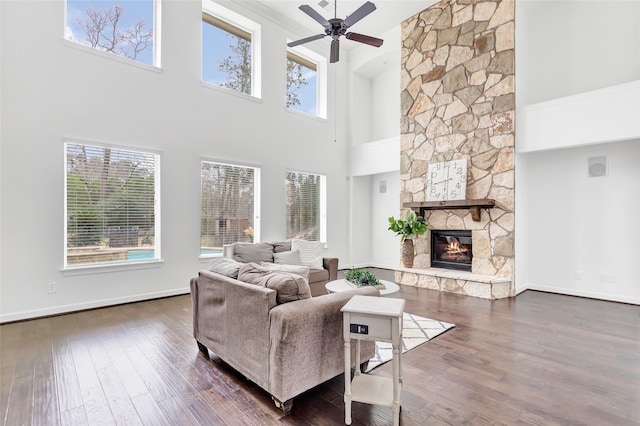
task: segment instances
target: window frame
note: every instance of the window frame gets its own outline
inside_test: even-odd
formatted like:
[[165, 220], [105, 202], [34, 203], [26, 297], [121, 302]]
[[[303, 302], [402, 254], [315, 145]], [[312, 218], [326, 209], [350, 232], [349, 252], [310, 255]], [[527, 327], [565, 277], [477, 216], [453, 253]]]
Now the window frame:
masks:
[[293, 173], [317, 176], [319, 177], [319, 197], [318, 216], [319, 224], [318, 241], [325, 243], [327, 243], [327, 176], [320, 173], [304, 171], [291, 168], [287, 168], [285, 172], [285, 177], [284, 181], [285, 185], [284, 191], [285, 191], [285, 216], [284, 220], [285, 224], [285, 238], [290, 238], [286, 236], [288, 216], [286, 203], [287, 201], [287, 173]]
[[[291, 55], [300, 58], [302, 62], [312, 64], [316, 67], [316, 115], [285, 106], [285, 109], [290, 112], [327, 120], [327, 58], [303, 46], [295, 46], [287, 49], [286, 59], [289, 60]], [[302, 66], [308, 66], [303, 63]], [[286, 83], [285, 88], [286, 91]]]
[[[126, 268], [135, 269], [152, 267], [163, 262], [162, 254], [161, 219], [161, 166], [162, 156], [160, 152], [152, 150], [120, 145], [68, 138], [64, 138], [63, 142], [64, 168], [64, 190], [63, 259], [62, 271], [73, 273], [74, 271], [82, 273], [94, 270], [102, 271], [102, 270]], [[68, 145], [83, 145], [97, 148], [117, 150], [153, 156], [154, 162], [154, 241], [153, 249], [154, 253], [153, 259], [133, 260], [106, 262], [99, 262], [76, 264], [68, 264], [68, 257]]]
[[[261, 25], [211, 0], [202, 0], [202, 16], [200, 21], [216, 27], [222, 30], [237, 36], [234, 32], [251, 35], [251, 93], [248, 94], [224, 87], [208, 81], [204, 80], [202, 73], [203, 39], [202, 29], [200, 36], [200, 74], [201, 84], [206, 87], [221, 90], [228, 93], [233, 93], [242, 96], [248, 96], [252, 98], [261, 99], [262, 94], [261, 67]], [[215, 20], [222, 21], [224, 27], [231, 27], [235, 31], [230, 31], [205, 20], [203, 15], [208, 15]]]
[[[239, 162], [232, 162], [228, 161], [204, 157], [200, 159], [200, 186], [199, 203], [200, 207], [199, 234], [199, 242], [202, 238], [202, 218], [203, 188], [202, 173], [203, 163], [209, 163], [226, 166], [253, 169], [254, 176], [253, 189], [253, 242], [261, 241], [261, 167], [258, 165]], [[202, 245], [200, 241], [199, 248], [199, 259], [209, 259], [223, 256], [223, 253], [217, 254], [202, 254]]]
[[153, 4], [153, 9], [152, 14], [153, 20], [152, 24], [153, 36], [152, 59], [151, 64], [134, 59], [131, 59], [116, 53], [104, 51], [76, 41], [67, 38], [66, 30], [68, 26], [68, 1], [64, 0], [64, 21], [62, 39], [67, 46], [73, 47], [83, 51], [99, 55], [100, 56], [123, 63], [153, 70], [157, 70], [161, 69], [162, 63], [162, 50], [161, 46], [162, 22], [162, 0], [150, 0]]

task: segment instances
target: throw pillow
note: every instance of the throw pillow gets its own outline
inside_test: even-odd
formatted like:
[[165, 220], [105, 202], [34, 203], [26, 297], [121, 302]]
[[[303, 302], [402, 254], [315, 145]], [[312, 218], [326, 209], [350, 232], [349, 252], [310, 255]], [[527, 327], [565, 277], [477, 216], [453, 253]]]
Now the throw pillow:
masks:
[[284, 251], [286, 252], [274, 253], [274, 263], [278, 264], [295, 265], [301, 265], [300, 260], [300, 251]]
[[274, 247], [274, 253], [278, 253], [287, 251], [291, 251], [291, 241], [277, 241], [279, 242], [274, 242], [272, 243]]
[[263, 262], [273, 262], [273, 245], [269, 243], [262, 242], [258, 243], [234, 243], [234, 252], [233, 259], [239, 262], [245, 263], [256, 262], [256, 263]]
[[324, 243], [319, 241], [310, 241], [295, 239], [292, 242], [292, 251], [299, 251], [300, 255], [300, 264], [308, 266], [314, 269], [323, 269], [323, 261]]
[[249, 263], [241, 266], [238, 276], [238, 280], [248, 283], [253, 284], [272, 289], [276, 291], [276, 303], [281, 304], [299, 300], [311, 298], [311, 292], [307, 280], [300, 276], [289, 272], [278, 272], [265, 270], [255, 263]]
[[308, 283], [310, 267], [294, 264], [278, 264], [262, 262], [260, 265], [262, 269], [272, 271], [278, 271], [294, 273], [294, 274], [299, 275], [306, 279]]
[[232, 259], [223, 257], [216, 257], [209, 262], [208, 269], [213, 272], [214, 272], [233, 278], [237, 278], [239, 269], [242, 264]]

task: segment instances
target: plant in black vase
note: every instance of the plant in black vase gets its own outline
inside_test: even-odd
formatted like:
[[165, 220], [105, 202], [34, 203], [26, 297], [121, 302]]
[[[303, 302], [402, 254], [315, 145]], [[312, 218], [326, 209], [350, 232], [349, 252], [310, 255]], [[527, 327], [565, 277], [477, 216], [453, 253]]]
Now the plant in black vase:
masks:
[[358, 287], [368, 286], [372, 286], [376, 287], [383, 286], [379, 279], [372, 273], [365, 268], [351, 268], [345, 272], [345, 280], [353, 284]]

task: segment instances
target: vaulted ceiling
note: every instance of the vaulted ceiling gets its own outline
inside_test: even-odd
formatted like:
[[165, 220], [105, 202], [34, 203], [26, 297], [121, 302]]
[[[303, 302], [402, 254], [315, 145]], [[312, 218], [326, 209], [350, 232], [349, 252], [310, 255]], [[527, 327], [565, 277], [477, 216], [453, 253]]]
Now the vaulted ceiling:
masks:
[[[352, 30], [358, 33], [370, 35], [376, 37], [393, 28], [406, 19], [436, 3], [436, 0], [370, 0], [376, 5], [377, 9], [360, 21], [353, 25]], [[255, 0], [259, 5], [282, 18], [284, 25], [292, 25], [294, 30], [301, 32], [299, 36], [309, 36], [321, 33], [322, 29], [317, 22], [298, 9], [299, 5], [306, 4], [310, 6], [327, 19], [333, 18], [335, 14], [334, 10], [335, 0]], [[337, 0], [337, 18], [344, 18], [360, 7], [366, 0], [345, 1]], [[342, 43], [342, 48], [349, 49], [361, 45], [356, 42]]]

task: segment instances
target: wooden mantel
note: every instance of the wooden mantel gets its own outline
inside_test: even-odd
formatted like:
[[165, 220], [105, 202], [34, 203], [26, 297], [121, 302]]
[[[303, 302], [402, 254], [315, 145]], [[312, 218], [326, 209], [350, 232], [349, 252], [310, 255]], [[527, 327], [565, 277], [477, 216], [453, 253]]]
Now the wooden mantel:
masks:
[[466, 200], [432, 201], [430, 202], [416, 202], [404, 203], [403, 207], [410, 208], [420, 215], [424, 216], [424, 212], [427, 210], [462, 209], [469, 209], [473, 220], [476, 221], [480, 221], [481, 213], [480, 209], [487, 209], [495, 207], [495, 199], [468, 199]]

